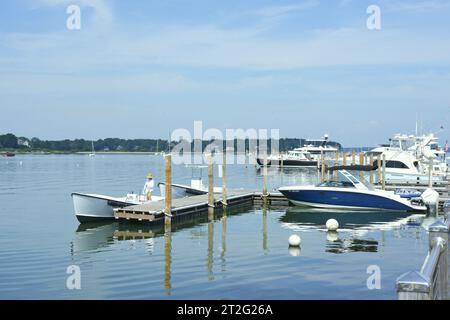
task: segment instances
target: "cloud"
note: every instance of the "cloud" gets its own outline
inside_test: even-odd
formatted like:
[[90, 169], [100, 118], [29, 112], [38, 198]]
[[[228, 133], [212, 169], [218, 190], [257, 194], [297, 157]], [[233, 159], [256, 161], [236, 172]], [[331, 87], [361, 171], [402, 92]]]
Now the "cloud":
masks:
[[301, 11], [315, 7], [319, 6], [321, 3], [317, 0], [310, 0], [308, 1], [303, 1], [301, 4], [284, 5], [265, 7], [254, 11], [253, 13], [259, 16], [266, 17], [272, 17], [285, 15], [289, 13]]
[[409, 11], [416, 12], [420, 12], [440, 10], [450, 8], [450, 1], [428, 0], [430, 1], [409, 2], [405, 1], [399, 2], [394, 2], [390, 1], [385, 4], [386, 9], [391, 12], [405, 12]]

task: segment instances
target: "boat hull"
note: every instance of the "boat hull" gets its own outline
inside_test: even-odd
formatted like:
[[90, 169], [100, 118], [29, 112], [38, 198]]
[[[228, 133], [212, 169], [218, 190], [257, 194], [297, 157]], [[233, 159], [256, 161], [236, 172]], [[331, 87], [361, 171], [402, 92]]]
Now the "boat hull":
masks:
[[72, 195], [75, 212], [75, 214], [79, 222], [83, 223], [88, 222], [103, 220], [110, 220], [114, 219], [114, 209], [136, 204], [131, 202], [122, 201], [118, 199], [110, 197], [98, 195], [94, 195], [77, 193], [73, 193]]
[[293, 190], [279, 189], [293, 204], [301, 206], [313, 207], [315, 208], [353, 210], [370, 210], [411, 211], [423, 211], [427, 208], [412, 205], [403, 199], [396, 199], [376, 194], [375, 192], [345, 191], [319, 190], [304, 189], [302, 190]]

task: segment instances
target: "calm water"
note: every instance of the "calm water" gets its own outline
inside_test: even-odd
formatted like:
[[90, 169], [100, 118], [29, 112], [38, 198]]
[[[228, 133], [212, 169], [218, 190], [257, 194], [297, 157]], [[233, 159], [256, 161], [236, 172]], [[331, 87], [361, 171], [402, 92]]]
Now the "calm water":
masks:
[[[47, 156], [18, 156], [12, 159], [0, 158], [0, 299], [272, 299], [396, 299], [395, 280], [402, 273], [420, 268], [427, 251], [427, 236], [425, 227], [433, 221], [424, 217], [393, 213], [345, 213], [325, 212], [283, 207], [244, 207], [229, 211], [226, 217], [219, 215], [212, 223], [201, 217], [174, 224], [172, 233], [166, 234], [161, 226], [123, 225], [115, 223], [79, 225], [74, 215], [70, 194], [74, 191], [100, 193], [120, 196], [132, 191], [139, 192], [149, 170], [157, 177], [163, 177], [163, 160], [161, 156], [136, 155], [100, 155], [93, 159], [86, 156], [70, 155], [51, 155]], [[261, 173], [252, 166], [234, 166], [228, 168], [228, 185], [232, 188], [260, 188], [262, 183]], [[282, 173], [273, 169], [269, 177], [270, 189], [283, 185], [316, 182], [317, 176], [315, 172], [290, 169]], [[71, 291], [66, 288], [66, 268], [74, 264], [81, 268], [81, 290]], [[372, 265], [380, 266], [382, 275], [382, 290], [367, 290], [367, 268]], [[193, 170], [182, 166], [175, 166], [173, 170], [174, 182], [189, 183]], [[342, 230], [336, 235], [329, 235], [324, 230], [324, 224], [331, 217], [340, 221]], [[288, 250], [287, 238], [296, 232], [302, 236], [302, 250]]]

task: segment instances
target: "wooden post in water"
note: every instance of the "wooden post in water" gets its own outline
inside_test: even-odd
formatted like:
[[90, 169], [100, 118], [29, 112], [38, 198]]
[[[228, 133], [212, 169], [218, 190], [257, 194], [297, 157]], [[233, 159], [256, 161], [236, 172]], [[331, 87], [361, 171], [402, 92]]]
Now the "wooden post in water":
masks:
[[345, 167], [347, 164], [347, 155], [344, 151], [343, 156], [343, 166]]
[[386, 156], [384, 153], [382, 157], [383, 158], [382, 165], [382, 190], [386, 190]]
[[223, 153], [222, 173], [222, 203], [223, 207], [226, 207], [227, 205], [227, 195], [226, 176], [226, 158], [227, 156], [225, 150]]
[[381, 155], [378, 155], [377, 158], [377, 164], [378, 180], [378, 184], [381, 185], [382, 183], [382, 168]]
[[210, 156], [208, 156], [208, 214], [209, 220], [213, 220], [214, 210], [214, 178], [213, 174], [214, 170], [213, 165], [213, 158], [210, 154]]
[[[374, 185], [374, 175], [373, 170], [370, 170], [370, 185]], [[371, 152], [369, 159], [370, 165], [374, 166], [373, 165], [374, 159], [373, 160], [373, 155]]]
[[266, 203], [268, 194], [267, 185], [267, 155], [264, 156], [263, 169], [263, 198], [264, 204]]
[[356, 152], [354, 149], [352, 152], [352, 166], [356, 165]]
[[321, 159], [321, 180], [322, 182], [325, 181], [325, 160], [324, 155], [322, 152]]
[[[360, 153], [360, 164], [361, 166], [365, 165], [365, 158], [364, 153]], [[363, 170], [361, 168], [360, 173], [360, 181], [363, 182], [365, 178], [365, 175]]]
[[433, 166], [433, 159], [431, 158], [429, 158], [429, 169], [428, 167], [429, 175], [429, 188], [432, 188], [433, 186], [432, 176]]
[[[335, 164], [334, 165], [335, 167], [339, 166], [339, 152], [336, 152]], [[335, 169], [333, 173], [333, 179], [337, 181], [338, 179], [338, 170]]]
[[171, 220], [172, 216], [171, 212], [172, 202], [172, 198], [171, 177], [171, 155], [169, 154], [165, 156], [165, 212], [164, 210], [165, 216], [165, 224], [171, 224]]

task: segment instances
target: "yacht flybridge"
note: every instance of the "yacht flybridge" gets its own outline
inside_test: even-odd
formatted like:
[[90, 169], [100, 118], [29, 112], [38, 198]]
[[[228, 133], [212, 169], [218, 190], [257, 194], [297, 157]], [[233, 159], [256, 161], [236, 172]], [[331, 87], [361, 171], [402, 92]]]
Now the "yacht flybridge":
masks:
[[419, 200], [404, 198], [391, 191], [376, 190], [357, 179], [346, 170], [339, 171], [340, 181], [327, 181], [315, 186], [301, 186], [283, 187], [278, 190], [289, 199], [289, 201], [296, 205], [303, 206], [326, 209], [333, 209], [356, 210], [360, 211], [373, 210], [408, 211], [415, 211], [422, 212], [428, 210]]

